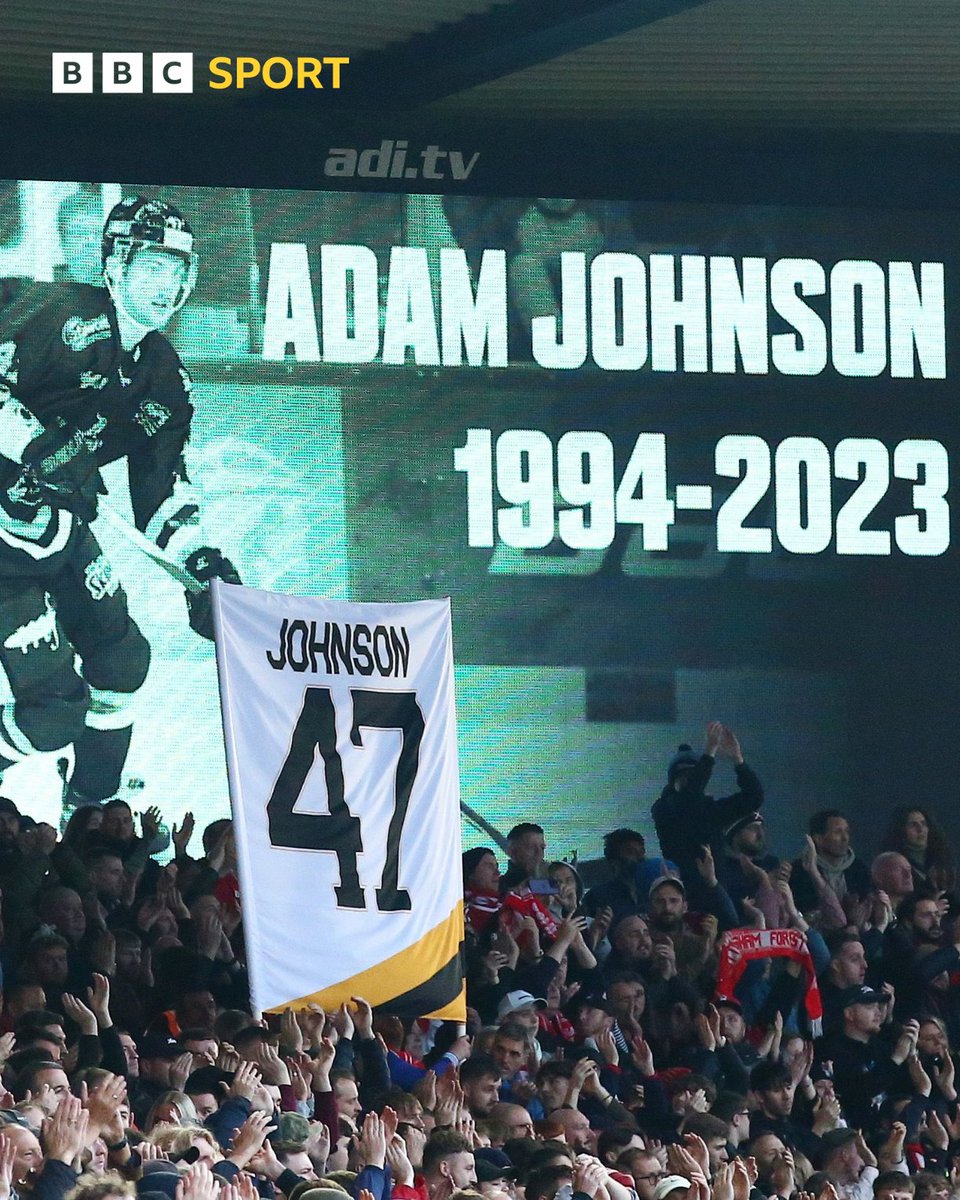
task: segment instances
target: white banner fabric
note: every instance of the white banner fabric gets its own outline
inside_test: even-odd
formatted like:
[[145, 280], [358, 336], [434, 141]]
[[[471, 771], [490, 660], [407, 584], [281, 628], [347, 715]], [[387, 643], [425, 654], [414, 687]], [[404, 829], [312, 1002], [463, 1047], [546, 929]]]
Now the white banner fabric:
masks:
[[459, 789], [450, 607], [448, 600], [392, 604], [351, 603], [276, 594], [214, 581], [213, 598], [220, 686], [248, 962], [254, 1006], [265, 1012], [315, 1002], [329, 1008], [357, 995], [400, 1015], [465, 1019], [461, 956], [463, 932]]

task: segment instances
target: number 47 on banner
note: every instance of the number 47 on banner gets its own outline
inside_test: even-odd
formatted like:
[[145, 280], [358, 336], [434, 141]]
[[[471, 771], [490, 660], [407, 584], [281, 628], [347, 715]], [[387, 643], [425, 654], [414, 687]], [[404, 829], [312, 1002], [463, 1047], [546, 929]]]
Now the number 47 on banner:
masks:
[[[343, 766], [337, 747], [336, 712], [329, 687], [307, 687], [287, 754], [267, 806], [270, 842], [274, 847], [336, 853], [342, 882], [334, 888], [339, 906], [352, 909], [366, 909], [366, 898], [358, 876], [358, 856], [363, 850], [360, 821], [349, 809], [345, 793]], [[410, 911], [411, 903], [408, 891], [398, 886], [400, 844], [410, 799], [419, 767], [424, 721], [415, 693], [351, 689], [352, 713], [350, 739], [354, 746], [363, 748], [362, 727], [401, 730], [402, 743], [395, 774], [392, 816], [388, 825], [385, 863], [381, 882], [375, 892], [379, 912]], [[302, 813], [293, 811], [315, 761], [316, 750], [323, 760], [329, 810], [328, 814]]]

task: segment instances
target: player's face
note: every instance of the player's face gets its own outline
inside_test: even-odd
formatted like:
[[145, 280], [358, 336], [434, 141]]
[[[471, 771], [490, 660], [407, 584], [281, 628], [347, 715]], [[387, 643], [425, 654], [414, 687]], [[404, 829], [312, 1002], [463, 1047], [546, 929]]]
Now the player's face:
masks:
[[139, 324], [157, 329], [163, 328], [175, 313], [184, 287], [187, 281], [187, 264], [179, 257], [163, 251], [146, 248], [135, 253], [125, 268], [120, 286], [120, 296], [123, 306], [132, 318]]

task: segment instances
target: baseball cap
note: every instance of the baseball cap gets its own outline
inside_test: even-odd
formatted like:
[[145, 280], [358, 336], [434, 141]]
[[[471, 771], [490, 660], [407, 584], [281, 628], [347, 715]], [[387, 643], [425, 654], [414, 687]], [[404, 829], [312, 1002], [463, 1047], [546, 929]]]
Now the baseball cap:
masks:
[[730, 825], [724, 829], [724, 837], [728, 840], [734, 836], [740, 831], [749, 825], [756, 823], [764, 824], [764, 819], [762, 815], [759, 811], [752, 811], [737, 818]]
[[158, 1034], [147, 1034], [139, 1040], [137, 1048], [140, 1057], [148, 1059], [173, 1059], [184, 1053], [183, 1047], [170, 1035]]
[[517, 1170], [509, 1157], [503, 1150], [492, 1147], [480, 1147], [474, 1153], [478, 1182], [492, 1182], [500, 1178], [515, 1179], [517, 1175]]
[[665, 884], [670, 883], [677, 887], [680, 891], [685, 893], [685, 887], [679, 876], [671, 874], [661, 874], [651, 881], [648, 891], [648, 896], [652, 896], [657, 889]]
[[535, 1005], [541, 1009], [546, 1009], [546, 999], [534, 997], [530, 992], [523, 990], [514, 990], [506, 994], [501, 1000], [498, 1006], [497, 1013], [498, 1020], [520, 1009]]
[[678, 1175], [668, 1175], [657, 1183], [653, 1195], [655, 1200], [662, 1200], [672, 1192], [681, 1189], [686, 1190], [690, 1188], [690, 1181], [683, 1177]]
[[286, 1151], [302, 1150], [306, 1144], [310, 1134], [310, 1126], [306, 1118], [297, 1112], [286, 1111], [281, 1114], [276, 1123], [277, 1127], [270, 1135], [270, 1140], [275, 1149]]
[[570, 1000], [567, 1006], [567, 1011], [573, 1015], [585, 1007], [589, 1007], [606, 1011], [607, 1007], [607, 999], [605, 993], [595, 992], [579, 993]]
[[718, 1009], [726, 1007], [732, 1009], [742, 1015], [743, 1011], [742, 1005], [740, 1001], [734, 997], [723, 996], [713, 1000], [713, 1005]]
[[887, 992], [872, 988], [867, 985], [857, 985], [844, 989], [841, 995], [841, 1005], [843, 1009], [858, 1004], [886, 1004], [891, 999]]

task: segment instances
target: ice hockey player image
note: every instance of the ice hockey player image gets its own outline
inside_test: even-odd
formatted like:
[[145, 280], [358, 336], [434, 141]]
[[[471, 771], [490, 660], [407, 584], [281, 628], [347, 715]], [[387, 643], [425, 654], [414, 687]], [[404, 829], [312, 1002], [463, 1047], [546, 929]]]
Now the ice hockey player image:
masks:
[[[107, 218], [102, 240], [103, 287], [68, 282], [9, 339], [0, 341], [0, 659], [13, 700], [0, 707], [0, 768], [38, 751], [55, 751], [74, 745], [75, 765], [66, 789], [65, 812], [116, 793], [131, 737], [133, 700], [147, 673], [151, 649], [128, 610], [126, 596], [90, 527], [105, 489], [99, 468], [125, 458], [135, 525], [203, 585], [214, 577], [240, 582], [232, 563], [203, 539], [197, 500], [183, 460], [193, 412], [190, 377], [162, 331], [191, 295], [198, 274], [192, 229], [171, 205], [138, 198], [117, 203]], [[212, 638], [208, 590], [187, 594], [189, 624], [201, 637]]]

